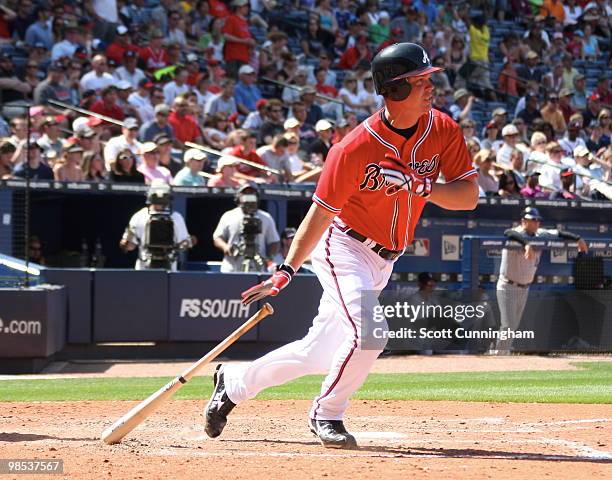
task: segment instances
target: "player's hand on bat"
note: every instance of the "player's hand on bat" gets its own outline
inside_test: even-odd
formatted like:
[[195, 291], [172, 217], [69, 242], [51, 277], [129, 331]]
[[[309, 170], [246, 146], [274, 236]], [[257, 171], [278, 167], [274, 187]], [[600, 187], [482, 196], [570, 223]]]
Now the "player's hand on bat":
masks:
[[419, 176], [406, 165], [402, 161], [402, 160], [394, 155], [386, 154], [385, 159], [380, 162], [381, 172], [384, 176], [386, 181], [398, 187], [406, 190], [411, 194], [423, 197], [427, 197], [431, 194], [432, 184], [431, 179]]
[[279, 294], [281, 290], [285, 288], [291, 281], [295, 271], [290, 265], [282, 264], [272, 276], [266, 280], [248, 289], [241, 294], [243, 304], [248, 305], [269, 296], [275, 296]]

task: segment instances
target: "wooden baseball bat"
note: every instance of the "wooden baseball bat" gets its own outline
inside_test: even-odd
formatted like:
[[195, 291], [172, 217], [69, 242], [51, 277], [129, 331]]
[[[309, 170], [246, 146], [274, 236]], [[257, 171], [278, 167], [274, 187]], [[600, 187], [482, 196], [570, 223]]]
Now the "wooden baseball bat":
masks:
[[102, 432], [101, 439], [107, 444], [113, 444], [118, 443], [129, 433], [167, 400], [205, 366], [213, 360], [245, 333], [267, 316], [274, 313], [272, 306], [266, 302], [263, 307], [207, 354], [177, 377], [129, 411], [109, 427]]

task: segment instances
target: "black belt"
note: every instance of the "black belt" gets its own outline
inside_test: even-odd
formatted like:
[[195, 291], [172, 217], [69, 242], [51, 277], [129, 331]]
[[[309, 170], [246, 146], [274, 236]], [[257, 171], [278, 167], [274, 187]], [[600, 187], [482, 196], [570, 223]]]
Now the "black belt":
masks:
[[503, 280], [508, 284], [517, 286], [521, 288], [527, 288], [531, 285], [529, 284], [523, 284], [516, 282], [513, 281], [504, 277]]
[[[389, 250], [380, 244], [376, 243], [371, 249], [382, 258], [388, 260], [394, 260], [399, 257], [402, 253], [402, 251]], [[354, 230], [350, 228], [344, 232], [351, 237], [363, 243], [369, 239], [367, 237], [359, 233]]]

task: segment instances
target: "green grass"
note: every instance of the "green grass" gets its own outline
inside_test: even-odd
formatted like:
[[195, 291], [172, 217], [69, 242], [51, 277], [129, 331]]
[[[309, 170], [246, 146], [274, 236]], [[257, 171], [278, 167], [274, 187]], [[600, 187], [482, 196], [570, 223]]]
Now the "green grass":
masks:
[[[581, 369], [572, 371], [477, 372], [460, 373], [371, 374], [362, 388], [355, 394], [354, 398], [372, 400], [446, 400], [469, 401], [573, 403], [612, 403], [612, 362], [580, 362], [574, 364]], [[0, 401], [66, 401], [97, 400], [142, 400], [169, 381], [170, 377], [140, 377], [136, 378], [103, 378], [8, 380], [0, 380]], [[289, 400], [311, 399], [318, 394], [323, 376], [307, 376], [286, 384], [266, 390], [259, 395], [259, 399]], [[211, 394], [212, 384], [210, 377], [196, 377], [177, 393], [176, 399], [205, 399]]]

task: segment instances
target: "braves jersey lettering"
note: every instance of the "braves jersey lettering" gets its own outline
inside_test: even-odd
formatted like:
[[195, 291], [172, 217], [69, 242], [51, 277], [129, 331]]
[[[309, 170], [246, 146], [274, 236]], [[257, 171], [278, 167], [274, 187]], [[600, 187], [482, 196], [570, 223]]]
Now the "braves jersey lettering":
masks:
[[442, 174], [447, 183], [476, 175], [460, 127], [449, 117], [435, 109], [419, 119], [414, 135], [409, 140], [388, 128], [382, 120], [380, 111], [374, 114], [357, 127], [338, 144], [332, 147], [329, 153], [313, 199], [317, 204], [336, 214], [345, 224], [389, 249], [402, 250], [412, 241], [415, 228], [427, 199], [408, 194], [405, 190], [391, 189], [380, 173], [379, 161], [387, 154], [392, 154], [404, 160], [417, 176], [430, 178], [434, 182]]

